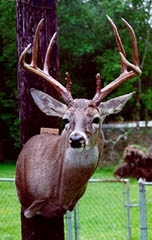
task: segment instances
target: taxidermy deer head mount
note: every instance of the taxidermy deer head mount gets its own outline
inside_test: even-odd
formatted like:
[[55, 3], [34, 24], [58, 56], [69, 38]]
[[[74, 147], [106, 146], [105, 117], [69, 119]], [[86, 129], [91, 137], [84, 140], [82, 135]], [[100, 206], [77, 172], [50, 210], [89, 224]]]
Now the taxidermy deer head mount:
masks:
[[55, 217], [63, 214], [68, 210], [73, 210], [76, 203], [85, 191], [88, 180], [95, 170], [102, 152], [104, 141], [101, 125], [103, 120], [107, 115], [119, 112], [133, 93], [130, 93], [105, 102], [102, 101], [109, 93], [120, 85], [125, 81], [134, 77], [141, 73], [138, 62], [138, 54], [134, 32], [131, 26], [123, 19], [123, 21], [128, 29], [131, 36], [133, 55], [133, 64], [128, 61], [116, 27], [112, 20], [108, 17], [113, 29], [121, 58], [122, 72], [119, 77], [102, 89], [101, 90], [100, 74], [96, 74], [96, 93], [92, 100], [84, 99], [73, 99], [71, 93], [71, 83], [69, 74], [66, 74], [67, 85], [65, 87], [57, 81], [49, 74], [48, 67], [49, 58], [51, 54], [53, 43], [56, 37], [56, 32], [53, 36], [48, 47], [44, 63], [43, 70], [37, 67], [38, 37], [39, 31], [43, 20], [41, 20], [37, 27], [34, 38], [32, 61], [30, 65], [25, 62], [26, 54], [31, 47], [30, 43], [21, 55], [19, 62], [24, 69], [44, 79], [52, 85], [60, 94], [63, 98], [65, 104], [40, 91], [35, 89], [31, 89], [31, 93], [35, 103], [46, 115], [61, 117], [65, 122], [65, 127], [61, 135], [42, 134], [32, 137], [24, 146], [18, 158], [16, 174], [16, 185], [19, 199], [24, 210], [24, 214], [28, 219], [36, 214], [40, 214], [47, 217]]

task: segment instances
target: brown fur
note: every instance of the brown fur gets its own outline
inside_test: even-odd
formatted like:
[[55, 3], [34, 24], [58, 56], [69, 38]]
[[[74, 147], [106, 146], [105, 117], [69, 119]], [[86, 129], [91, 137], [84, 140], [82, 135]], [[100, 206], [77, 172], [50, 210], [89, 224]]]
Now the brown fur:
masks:
[[[104, 118], [109, 114], [118, 112], [132, 95], [132, 94], [125, 95], [101, 104], [99, 107], [91, 105], [91, 101], [86, 99], [76, 99], [67, 106], [61, 103], [47, 95], [37, 90], [31, 90], [35, 101], [43, 112], [50, 115], [58, 115], [64, 119], [68, 119], [68, 123], [66, 124], [61, 136], [57, 135], [45, 134], [34, 136], [24, 146], [18, 158], [16, 172], [16, 185], [19, 198], [26, 217], [30, 218], [36, 214], [40, 214], [46, 217], [53, 217], [63, 215], [68, 209], [71, 210], [75, 207], [76, 203], [86, 190], [87, 182], [97, 167], [100, 157], [101, 159], [104, 141], [101, 125]], [[83, 146], [75, 148], [70, 144], [70, 136], [82, 136]], [[94, 118], [98, 118], [99, 121], [94, 123]]]

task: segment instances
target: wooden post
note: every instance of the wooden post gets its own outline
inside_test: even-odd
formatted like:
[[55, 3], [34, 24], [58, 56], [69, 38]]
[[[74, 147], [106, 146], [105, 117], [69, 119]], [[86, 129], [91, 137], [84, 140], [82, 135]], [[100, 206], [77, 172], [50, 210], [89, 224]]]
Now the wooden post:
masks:
[[[33, 37], [38, 23], [43, 17], [44, 19], [39, 36], [38, 62], [38, 66], [42, 68], [46, 52], [49, 42], [53, 33], [57, 31], [56, 8], [56, 0], [21, 0], [16, 2], [17, 24], [17, 34], [18, 56], [19, 57], [24, 48], [30, 43], [33, 43]], [[32, 74], [25, 71], [18, 65], [18, 78], [19, 100], [19, 109], [20, 129], [21, 135], [20, 139], [21, 145], [24, 145], [27, 140], [34, 135], [39, 134], [40, 128], [43, 127], [48, 127], [59, 128], [59, 120], [56, 118], [51, 118], [42, 113], [36, 106], [33, 102], [30, 92], [30, 88], [36, 88], [50, 95], [55, 98], [58, 98], [58, 95], [54, 88], [53, 88], [45, 81]], [[59, 63], [58, 44], [54, 44], [51, 56], [50, 63], [50, 73], [55, 79], [59, 80]], [[28, 53], [26, 61], [31, 62], [31, 53]]]
[[[21, 0], [16, 2], [17, 28], [17, 33], [18, 55], [19, 57], [23, 50], [28, 44], [33, 42], [33, 38], [36, 27], [40, 19], [44, 18], [45, 20], [41, 29], [39, 40], [38, 62], [38, 66], [41, 68], [44, 62], [44, 59], [49, 42], [54, 32], [57, 31], [56, 6], [56, 0]], [[20, 129], [21, 135], [20, 140], [22, 147], [28, 139], [34, 135], [39, 134], [41, 127], [48, 128], [50, 127], [55, 128], [59, 128], [59, 120], [56, 118], [51, 118], [44, 115], [34, 104], [30, 94], [30, 88], [36, 88], [42, 91], [47, 93], [55, 98], [59, 98], [57, 92], [49, 85], [44, 81], [25, 71], [18, 66], [18, 78], [19, 100], [19, 109]], [[64, 240], [64, 230], [63, 217], [57, 218], [48, 219], [38, 215], [30, 219], [26, 219], [22, 209], [21, 214], [22, 240]], [[53, 46], [52, 55], [50, 61], [50, 73], [55, 79], [59, 80], [59, 69], [58, 44]], [[31, 61], [31, 53], [29, 53], [27, 57], [26, 61]]]
[[55, 218], [51, 219], [45, 218], [39, 215], [36, 216], [30, 219], [25, 218], [22, 210], [21, 214], [22, 230], [22, 239], [25, 240], [64, 240], [64, 224], [63, 217]]

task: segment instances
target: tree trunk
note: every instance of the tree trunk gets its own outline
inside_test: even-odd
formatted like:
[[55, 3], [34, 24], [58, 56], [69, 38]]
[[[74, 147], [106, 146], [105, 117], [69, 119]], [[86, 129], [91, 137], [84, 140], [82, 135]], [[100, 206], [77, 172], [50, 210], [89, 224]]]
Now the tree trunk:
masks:
[[[17, 33], [18, 55], [19, 57], [23, 50], [29, 43], [33, 43], [33, 37], [38, 23], [43, 17], [45, 20], [41, 26], [41, 30], [39, 35], [38, 66], [42, 68], [44, 61], [46, 50], [52, 35], [57, 30], [56, 11], [56, 0], [43, 0], [39, 1], [35, 0], [21, 0], [16, 2], [17, 22]], [[21, 145], [24, 145], [27, 140], [34, 135], [39, 134], [41, 127], [50, 127], [59, 128], [59, 122], [57, 119], [48, 117], [37, 108], [33, 102], [30, 93], [30, 88], [36, 88], [42, 91], [47, 93], [53, 97], [58, 98], [57, 92], [45, 81], [25, 71], [18, 65], [18, 78], [19, 100], [19, 109], [20, 129], [21, 135], [20, 139]], [[50, 62], [50, 73], [55, 79], [59, 80], [59, 78], [58, 45], [54, 44]], [[31, 62], [31, 53], [28, 53], [26, 61]]]
[[[24, 48], [30, 43], [32, 43], [35, 30], [39, 21], [43, 18], [46, 20], [42, 23], [39, 39], [38, 62], [38, 66], [42, 68], [44, 61], [46, 50], [48, 46], [50, 40], [53, 33], [57, 31], [56, 8], [56, 0], [22, 0], [16, 1], [17, 29], [18, 57], [19, 57]], [[51, 118], [45, 115], [35, 106], [31, 97], [30, 92], [30, 88], [36, 88], [42, 91], [47, 93], [55, 98], [59, 98], [57, 92], [46, 82], [25, 71], [18, 65], [18, 79], [19, 101], [19, 108], [20, 130], [21, 135], [20, 140], [22, 147], [28, 139], [34, 135], [39, 134], [41, 127], [47, 127], [59, 128], [59, 120], [56, 118]], [[22, 236], [22, 240], [46, 240], [50, 239], [55, 240], [64, 240], [64, 230], [63, 217], [60, 218], [48, 219], [38, 215], [30, 219], [26, 219], [22, 210], [21, 216]], [[58, 43], [54, 44], [50, 61], [51, 64], [49, 68], [50, 69], [50, 73], [55, 79], [59, 80], [59, 64]], [[29, 62], [31, 61], [31, 53], [28, 53], [27, 56], [26, 61]]]
[[25, 240], [64, 240], [64, 224], [63, 217], [56, 218], [52, 219], [45, 218], [39, 215], [37, 215], [30, 219], [25, 218], [25, 217], [22, 210], [21, 214], [22, 226], [22, 239]]

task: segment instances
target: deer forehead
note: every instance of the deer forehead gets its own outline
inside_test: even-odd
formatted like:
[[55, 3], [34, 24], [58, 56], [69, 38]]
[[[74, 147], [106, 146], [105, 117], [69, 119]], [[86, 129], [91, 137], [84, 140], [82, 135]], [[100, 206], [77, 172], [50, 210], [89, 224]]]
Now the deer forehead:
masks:
[[78, 118], [86, 118], [84, 117], [93, 118], [95, 116], [99, 115], [99, 109], [95, 106], [91, 105], [91, 101], [86, 99], [76, 99], [69, 105], [64, 117], [68, 117], [75, 116]]

